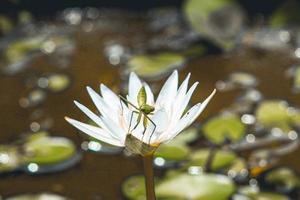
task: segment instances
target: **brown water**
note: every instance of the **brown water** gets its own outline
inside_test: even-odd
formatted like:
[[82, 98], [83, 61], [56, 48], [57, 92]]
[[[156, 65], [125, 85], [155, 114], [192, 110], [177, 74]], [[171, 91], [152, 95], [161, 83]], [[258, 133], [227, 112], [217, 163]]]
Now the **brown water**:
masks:
[[[65, 69], [60, 69], [48, 62], [44, 56], [35, 59], [30, 68], [16, 75], [10, 76], [0, 76], [0, 106], [1, 110], [0, 117], [0, 143], [7, 143], [12, 141], [22, 133], [29, 131], [29, 124], [34, 120], [30, 117], [33, 110], [40, 109], [44, 116], [50, 116], [54, 121], [54, 125], [50, 130], [53, 135], [61, 135], [72, 139], [79, 146], [83, 138], [75, 129], [65, 122], [64, 118], [65, 114], [80, 120], [86, 120], [85, 116], [75, 107], [72, 101], [75, 99], [89, 107], [93, 106], [91, 101], [85, 89], [87, 85], [97, 88], [101, 82], [113, 88], [115, 92], [120, 92], [121, 85], [127, 82], [127, 78], [122, 75], [120, 67], [112, 66], [103, 54], [104, 45], [109, 41], [117, 41], [125, 45], [132, 46], [139, 42], [147, 41], [154, 33], [147, 28], [148, 23], [145, 17], [124, 16], [109, 17], [96, 30], [89, 32], [83, 32], [79, 27], [75, 34], [76, 48], [69, 67]], [[0, 193], [4, 196], [20, 193], [48, 191], [62, 194], [77, 200], [122, 199], [120, 188], [121, 181], [129, 175], [142, 172], [142, 164], [139, 158], [129, 158], [122, 156], [103, 155], [87, 152], [84, 156], [82, 162], [69, 170], [51, 175], [31, 176], [24, 174], [0, 178]], [[266, 98], [276, 98], [285, 99], [293, 105], [300, 106], [300, 95], [295, 95], [291, 92], [292, 80], [284, 76], [285, 71], [297, 61], [284, 52], [277, 52], [259, 51], [246, 48], [242, 48], [223, 55], [210, 55], [194, 59], [187, 64], [180, 72], [181, 81], [188, 72], [192, 72], [191, 82], [200, 81], [200, 85], [192, 99], [194, 103], [205, 98], [213, 89], [217, 80], [225, 79], [228, 74], [234, 71], [248, 72], [255, 75], [259, 81], [258, 89], [263, 93]], [[46, 73], [51, 72], [63, 72], [68, 74], [72, 77], [73, 83], [69, 89], [60, 93], [49, 93], [45, 102], [39, 106], [32, 108], [21, 108], [18, 102], [26, 90], [25, 81], [27, 76], [36, 72]], [[198, 120], [201, 121], [230, 105], [242, 90], [234, 90], [229, 92], [219, 92]], [[300, 170], [300, 162], [299, 158], [300, 148], [296, 152], [284, 157], [281, 162], [297, 170]]]

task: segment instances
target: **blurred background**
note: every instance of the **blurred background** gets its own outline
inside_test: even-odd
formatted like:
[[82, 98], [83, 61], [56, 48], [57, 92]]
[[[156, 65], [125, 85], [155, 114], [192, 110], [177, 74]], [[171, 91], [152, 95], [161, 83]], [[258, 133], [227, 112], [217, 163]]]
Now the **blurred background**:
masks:
[[199, 87], [193, 96], [191, 105], [204, 100], [215, 87], [218, 92], [197, 122], [169, 143], [162, 145], [156, 153], [154, 161], [158, 199], [195, 200], [296, 200], [300, 199], [300, 149], [299, 145], [300, 111], [300, 2], [292, 0], [161, 0], [146, 1], [130, 0], [125, 1], [109, 0], [68, 1], [2, 0], [0, 6], [0, 200], [116, 200], [121, 199], [144, 200], [145, 195], [141, 160], [125, 151], [85, 136], [65, 122], [64, 115], [92, 124], [74, 105], [73, 100], [77, 100], [97, 112], [86, 91], [86, 85], [98, 91], [101, 82], [117, 93], [127, 94], [128, 74], [133, 71], [150, 84], [156, 95], [165, 80], [174, 69], [179, 70], [181, 81], [191, 71], [191, 82], [200, 81]]

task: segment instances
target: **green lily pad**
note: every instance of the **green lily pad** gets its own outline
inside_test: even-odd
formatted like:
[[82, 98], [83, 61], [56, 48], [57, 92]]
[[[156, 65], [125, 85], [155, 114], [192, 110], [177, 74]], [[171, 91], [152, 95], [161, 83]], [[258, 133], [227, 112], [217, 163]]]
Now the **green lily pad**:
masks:
[[298, 9], [300, 5], [299, 4], [297, 1], [284, 1], [283, 5], [282, 5], [272, 13], [271, 17], [270, 15], [269, 24], [273, 27], [285, 27], [291, 25], [297, 25], [300, 21], [300, 14]]
[[25, 59], [29, 54], [37, 52], [44, 51], [45, 53], [49, 53], [53, 52], [56, 48], [63, 46], [70, 42], [70, 41], [67, 37], [56, 35], [49, 37], [46, 35], [41, 34], [43, 35], [39, 35], [32, 37], [28, 37], [24, 39], [20, 39], [13, 42], [9, 44], [7, 48], [6, 47], [5, 55], [7, 62], [10, 63], [19, 62]]
[[8, 172], [14, 170], [19, 166], [21, 161], [20, 156], [18, 152], [17, 147], [12, 145], [1, 145], [0, 148], [0, 173], [4, 172]]
[[159, 146], [157, 150], [155, 151], [155, 155], [156, 157], [160, 157], [165, 159], [168, 161], [180, 161], [185, 160], [188, 156], [190, 152], [190, 147], [189, 149], [188, 143], [194, 141], [198, 136], [196, 127], [192, 127], [187, 129], [181, 133], [171, 141], [168, 143], [163, 144]]
[[245, 134], [246, 128], [244, 124], [243, 124], [238, 116], [233, 114], [229, 114], [231, 115], [220, 115], [213, 118], [206, 122], [202, 127], [203, 133], [208, 140], [216, 144], [220, 144], [224, 142], [228, 139], [234, 142], [235, 142], [241, 139]]
[[245, 160], [241, 158], [237, 158], [239, 159], [235, 159], [232, 163], [228, 170], [228, 174], [234, 177], [237, 175], [245, 176], [248, 175], [247, 166], [247, 164]]
[[184, 64], [185, 60], [184, 56], [178, 53], [162, 52], [162, 53], [151, 55], [140, 55], [132, 56], [129, 60], [127, 64], [128, 67], [130, 71], [134, 71], [135, 72], [140, 76], [144, 77], [145, 78], [152, 78], [163, 75], [176, 68], [180, 67]]
[[0, 34], [2, 33], [6, 34], [10, 32], [12, 30], [13, 26], [13, 24], [11, 20], [7, 17], [3, 15], [0, 15]]
[[75, 154], [76, 150], [76, 148], [73, 142], [66, 138], [60, 137], [50, 137], [44, 132], [39, 132], [41, 133], [36, 133], [32, 135], [29, 137], [24, 145], [25, 152], [24, 159], [26, 163], [47, 164], [52, 164], [60, 162], [68, 159], [73, 155]]
[[291, 169], [287, 168], [279, 168], [274, 170], [273, 170], [267, 174], [265, 178], [267, 182], [271, 184], [275, 184], [283, 187], [289, 190], [293, 189], [298, 188], [300, 187], [300, 179]]
[[161, 157], [167, 160], [174, 161], [181, 161], [186, 159], [190, 152], [190, 149], [186, 146], [176, 146], [165, 144], [161, 145], [160, 146], [156, 151], [154, 155], [156, 156], [154, 157]]
[[20, 195], [12, 197], [10, 197], [4, 200], [46, 200], [44, 199], [51, 200], [67, 200], [67, 198], [54, 194], [51, 194], [46, 193], [42, 194], [28, 194]]
[[239, 190], [240, 193], [246, 195], [246, 196], [251, 198], [251, 200], [288, 200], [290, 199], [286, 196], [277, 193], [271, 192], [273, 193], [269, 192], [259, 191], [260, 190], [256, 187], [246, 186], [242, 187]]
[[193, 127], [187, 129], [182, 132], [167, 144], [176, 145], [185, 145], [197, 139], [198, 135], [197, 132], [198, 132], [197, 128]]
[[[236, 156], [233, 152], [224, 150], [220, 151], [216, 150], [214, 158], [212, 162], [212, 167], [211, 165], [212, 170], [217, 170], [230, 166], [236, 158]], [[190, 160], [188, 164], [188, 166], [199, 166], [204, 167], [207, 161], [210, 151], [209, 149], [202, 149], [200, 150], [194, 151], [189, 158]]]
[[164, 199], [164, 198], [177, 199], [202, 200], [213, 199], [224, 200], [228, 199], [235, 190], [235, 186], [232, 180], [225, 176], [221, 175], [207, 174], [197, 175], [179, 174], [179, 175], [163, 180], [157, 185], [156, 189], [156, 193], [158, 197]]
[[138, 176], [133, 176], [128, 178], [122, 185], [122, 191], [123, 193], [128, 199], [133, 200], [146, 200], [145, 193], [146, 193], [145, 188], [145, 181], [144, 176], [140, 175], [136, 175]]
[[241, 8], [236, 4], [234, 0], [216, 0], [212, 1], [200, 0], [187, 0], [184, 7], [184, 13], [188, 22], [189, 22], [192, 28], [200, 34], [200, 35], [212, 40], [217, 44], [226, 49], [233, 46], [232, 38], [240, 31], [243, 24], [244, 14]]
[[296, 126], [300, 125], [299, 121], [300, 115], [299, 111], [295, 110], [292, 113], [289, 109], [288, 105], [285, 101], [275, 100], [269, 100], [262, 102], [258, 107], [255, 113], [257, 120], [259, 123], [267, 128], [272, 128], [276, 127], [281, 129], [282, 131], [287, 132], [291, 130], [293, 128], [290, 126]]
[[65, 90], [69, 86], [71, 82], [70, 77], [64, 74], [53, 74], [48, 77], [48, 89], [54, 92], [59, 92]]

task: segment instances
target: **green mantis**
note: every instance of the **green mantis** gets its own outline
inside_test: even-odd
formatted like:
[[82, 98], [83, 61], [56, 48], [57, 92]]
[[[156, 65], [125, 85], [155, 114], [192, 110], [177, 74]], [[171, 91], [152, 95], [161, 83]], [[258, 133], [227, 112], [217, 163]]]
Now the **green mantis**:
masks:
[[[137, 97], [138, 107], [136, 106], [125, 98], [123, 96], [119, 95], [120, 99], [126, 103], [132, 106], [135, 110], [136, 111], [132, 111], [130, 119], [130, 123], [128, 129], [128, 133], [130, 133], [137, 128], [142, 119], [143, 121], [143, 128], [144, 126], [143, 134], [143, 138], [145, 133], [149, 122], [153, 124], [154, 127], [149, 138], [149, 144], [151, 139], [151, 138], [156, 128], [156, 124], [150, 119], [148, 115], [152, 115], [155, 109], [153, 106], [147, 104], [147, 96], [146, 91], [144, 86], [142, 86], [138, 93]], [[133, 114], [137, 114], [137, 122], [135, 126], [130, 131], [133, 115]]]

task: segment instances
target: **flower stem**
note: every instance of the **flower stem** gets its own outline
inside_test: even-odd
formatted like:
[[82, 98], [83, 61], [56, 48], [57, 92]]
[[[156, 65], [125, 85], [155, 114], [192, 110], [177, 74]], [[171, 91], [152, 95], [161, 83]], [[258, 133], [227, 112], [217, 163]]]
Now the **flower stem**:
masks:
[[149, 154], [149, 155], [142, 156], [143, 160], [144, 170], [145, 182], [146, 190], [146, 194], [147, 200], [156, 200], [155, 191], [154, 181], [153, 164], [153, 154]]

